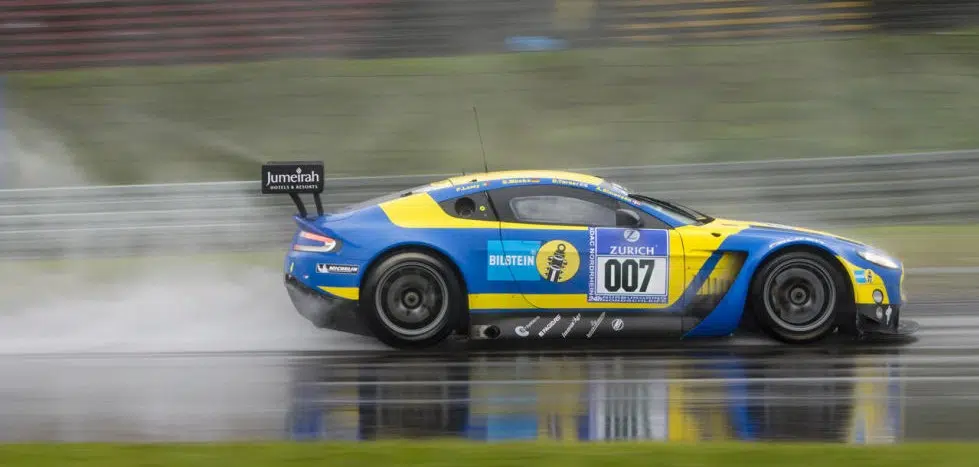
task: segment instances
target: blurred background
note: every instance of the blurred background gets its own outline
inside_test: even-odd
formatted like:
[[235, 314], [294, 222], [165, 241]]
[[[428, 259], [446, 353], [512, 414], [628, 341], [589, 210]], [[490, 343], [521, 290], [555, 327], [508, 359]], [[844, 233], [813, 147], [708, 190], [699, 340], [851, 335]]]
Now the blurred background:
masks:
[[257, 163], [269, 159], [323, 158], [336, 176], [452, 172], [482, 168], [471, 107], [478, 107], [490, 167], [588, 167], [839, 156], [979, 147], [972, 119], [979, 104], [978, 2], [966, 0], [370, 0], [83, 1], [7, 0], [0, 2], [0, 72], [6, 73], [3, 106], [6, 187], [99, 183], [141, 183], [252, 179]]
[[489, 168], [572, 168], [603, 174], [636, 190], [683, 201], [717, 216], [798, 224], [856, 236], [901, 255], [913, 269], [908, 286], [935, 297], [973, 299], [979, 263], [975, 224], [979, 219], [979, 137], [974, 125], [979, 98], [979, 1], [967, 0], [264, 0], [96, 1], [0, 0], [0, 189], [0, 245], [6, 258], [147, 254], [165, 249], [267, 251], [260, 261], [275, 265], [292, 228], [290, 200], [257, 196], [258, 165], [267, 160], [323, 159], [331, 176], [326, 195], [327, 209], [448, 175], [483, 169], [473, 106], [477, 108]]
[[[979, 0], [0, 0], [0, 355], [3, 370], [0, 439], [215, 439], [227, 436], [360, 439], [461, 432], [460, 413], [469, 414], [465, 437], [720, 439], [825, 439], [867, 442], [976, 436], [974, 346], [951, 365], [938, 354], [915, 359], [816, 354], [798, 358], [713, 357], [656, 364], [657, 356], [580, 361], [568, 356], [475, 362], [323, 361], [305, 358], [295, 365], [256, 357], [251, 352], [362, 349], [364, 343], [312, 328], [293, 311], [280, 284], [283, 249], [292, 237], [294, 208], [287, 197], [259, 195], [260, 163], [271, 160], [323, 160], [329, 176], [323, 201], [328, 209], [459, 173], [483, 170], [477, 113], [489, 168], [577, 169], [607, 177], [637, 191], [686, 203], [715, 216], [786, 223], [832, 231], [880, 246], [906, 261], [911, 317], [929, 319], [930, 349], [974, 345], [979, 262]], [[81, 355], [108, 351], [137, 352], [132, 363], [23, 360], [24, 353]], [[190, 351], [249, 352], [235, 359], [153, 363], [141, 353]], [[547, 381], [600, 379], [563, 386]], [[412, 378], [433, 384], [398, 386]]]

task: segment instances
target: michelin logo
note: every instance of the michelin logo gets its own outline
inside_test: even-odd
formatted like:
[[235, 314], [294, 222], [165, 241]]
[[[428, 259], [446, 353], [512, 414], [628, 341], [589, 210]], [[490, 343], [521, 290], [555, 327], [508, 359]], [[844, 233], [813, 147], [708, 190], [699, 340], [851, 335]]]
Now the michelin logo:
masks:
[[329, 264], [318, 263], [316, 266], [317, 273], [326, 274], [355, 274], [359, 272], [359, 267], [355, 265]]

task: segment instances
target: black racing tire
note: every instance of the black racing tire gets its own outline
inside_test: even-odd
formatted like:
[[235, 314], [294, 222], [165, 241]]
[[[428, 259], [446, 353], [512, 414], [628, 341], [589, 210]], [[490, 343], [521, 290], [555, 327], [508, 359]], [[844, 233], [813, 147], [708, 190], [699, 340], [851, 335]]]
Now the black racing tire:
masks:
[[821, 340], [834, 331], [837, 325], [837, 316], [845, 309], [847, 287], [843, 276], [834, 265], [820, 255], [805, 251], [792, 251], [778, 255], [763, 265], [756, 274], [751, 287], [751, 302], [754, 317], [764, 332], [774, 338], [785, 343], [804, 344]]
[[394, 254], [382, 260], [368, 273], [361, 291], [361, 315], [364, 323], [376, 338], [388, 346], [403, 349], [418, 349], [438, 345], [457, 329], [466, 311], [466, 299], [462, 285], [451, 267], [438, 257], [418, 251], [406, 251]]

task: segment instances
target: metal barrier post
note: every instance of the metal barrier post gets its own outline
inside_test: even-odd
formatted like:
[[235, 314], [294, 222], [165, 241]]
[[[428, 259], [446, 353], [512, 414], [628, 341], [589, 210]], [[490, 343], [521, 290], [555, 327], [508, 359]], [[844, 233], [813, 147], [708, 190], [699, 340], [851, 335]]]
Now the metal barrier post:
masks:
[[9, 136], [6, 121], [6, 108], [4, 99], [6, 90], [6, 76], [0, 73], [0, 189], [10, 188], [9, 183], [6, 181], [13, 178], [10, 172], [12, 169], [11, 156], [8, 143]]

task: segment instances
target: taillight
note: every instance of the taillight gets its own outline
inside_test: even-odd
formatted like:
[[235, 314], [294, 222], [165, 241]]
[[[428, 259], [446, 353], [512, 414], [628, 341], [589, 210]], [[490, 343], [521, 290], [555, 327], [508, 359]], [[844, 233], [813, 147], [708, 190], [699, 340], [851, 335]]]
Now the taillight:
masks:
[[300, 231], [299, 236], [301, 240], [306, 240], [311, 244], [299, 243], [293, 244], [293, 249], [296, 251], [313, 252], [329, 252], [335, 250], [338, 244], [337, 240], [325, 236], [304, 231]]

